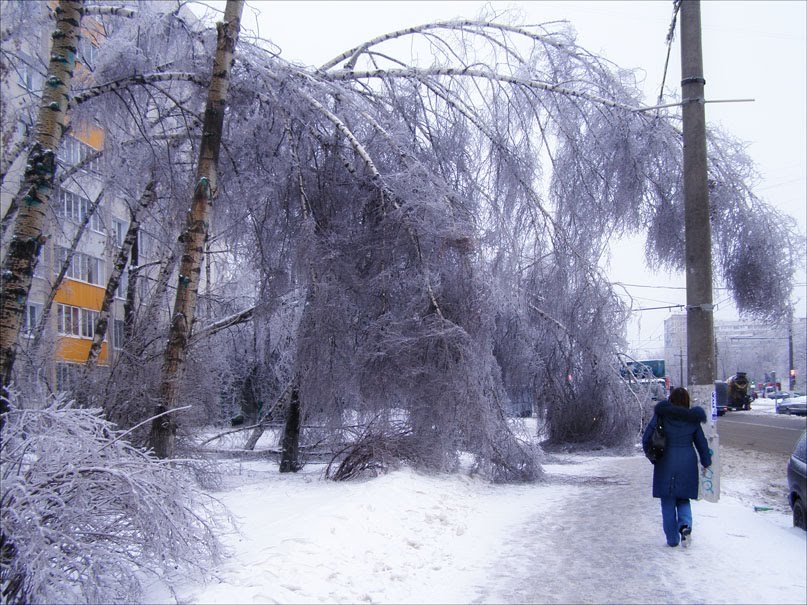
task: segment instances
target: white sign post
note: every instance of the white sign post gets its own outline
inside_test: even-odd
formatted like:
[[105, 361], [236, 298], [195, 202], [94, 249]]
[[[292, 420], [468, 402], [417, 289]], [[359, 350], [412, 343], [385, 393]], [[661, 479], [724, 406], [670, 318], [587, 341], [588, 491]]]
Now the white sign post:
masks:
[[720, 468], [719, 445], [719, 438], [716, 427], [717, 413], [717, 394], [715, 390], [711, 391], [711, 414], [704, 431], [712, 460], [711, 466], [707, 469], [702, 469], [700, 476], [699, 489], [699, 498], [711, 502], [718, 502], [720, 494]]

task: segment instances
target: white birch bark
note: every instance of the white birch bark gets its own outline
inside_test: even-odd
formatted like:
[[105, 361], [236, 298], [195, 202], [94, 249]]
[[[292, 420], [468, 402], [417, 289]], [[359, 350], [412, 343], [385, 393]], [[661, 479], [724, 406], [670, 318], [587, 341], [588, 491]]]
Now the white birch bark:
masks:
[[[164, 356], [157, 414], [171, 410], [177, 406], [179, 383], [185, 363], [187, 347], [193, 324], [205, 241], [207, 237], [211, 203], [216, 193], [218, 163], [232, 62], [239, 34], [243, 0], [227, 0], [223, 22], [217, 24], [218, 41], [206, 106], [196, 179], [196, 186], [184, 233], [181, 237], [183, 245], [174, 309]], [[158, 457], [165, 458], [173, 457], [175, 449], [176, 421], [172, 413], [155, 420], [152, 426], [151, 446]]]
[[[28, 155], [28, 161], [20, 191], [24, 193], [15, 221], [8, 250], [1, 269], [2, 291], [0, 298], [0, 377], [3, 387], [7, 387], [11, 380], [17, 341], [38, 255], [47, 237], [44, 231], [46, 212], [52, 195], [55, 170], [55, 155], [64, 132], [84, 4], [83, 0], [60, 0], [56, 8], [56, 27], [52, 36], [53, 40], [46, 83], [43, 93], [37, 121], [35, 142]], [[5, 411], [5, 404], [0, 402], [0, 411]]]

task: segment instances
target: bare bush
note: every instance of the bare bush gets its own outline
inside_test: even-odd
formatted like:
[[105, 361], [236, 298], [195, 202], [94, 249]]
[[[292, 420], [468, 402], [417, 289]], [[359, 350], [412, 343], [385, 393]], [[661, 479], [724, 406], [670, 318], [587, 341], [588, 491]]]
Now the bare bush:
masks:
[[362, 476], [383, 474], [403, 462], [416, 460], [419, 452], [411, 431], [404, 425], [371, 423], [357, 438], [335, 453], [325, 471], [326, 478], [336, 481], [351, 480]]
[[219, 545], [212, 528], [221, 510], [216, 501], [202, 493], [194, 484], [182, 462], [159, 462], [148, 453], [132, 446], [114, 426], [102, 418], [99, 409], [76, 409], [62, 397], [33, 402], [13, 392], [2, 431], [0, 485], [2, 489], [2, 558], [0, 562], [0, 582], [6, 603], [48, 602], [137, 602], [143, 572], [161, 576], [165, 571], [179, 569], [191, 573], [218, 556]]

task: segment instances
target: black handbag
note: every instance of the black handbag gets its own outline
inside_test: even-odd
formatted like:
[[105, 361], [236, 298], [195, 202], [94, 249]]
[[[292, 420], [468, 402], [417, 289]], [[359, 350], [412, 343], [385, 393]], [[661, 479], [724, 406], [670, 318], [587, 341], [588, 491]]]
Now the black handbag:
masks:
[[656, 425], [650, 436], [649, 443], [646, 451], [645, 452], [647, 458], [654, 464], [661, 458], [666, 447], [666, 436], [661, 416], [656, 416]]

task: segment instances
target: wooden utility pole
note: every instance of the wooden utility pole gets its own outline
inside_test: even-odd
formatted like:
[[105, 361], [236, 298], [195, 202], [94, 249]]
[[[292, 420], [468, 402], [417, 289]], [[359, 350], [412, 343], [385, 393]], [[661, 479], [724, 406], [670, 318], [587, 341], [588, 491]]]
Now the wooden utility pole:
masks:
[[687, 361], [689, 386], [694, 398], [704, 402], [709, 401], [715, 377], [715, 367], [710, 210], [707, 174], [707, 153], [705, 129], [705, 105], [701, 36], [700, 0], [682, 0], [680, 10], [681, 28], [682, 104], [683, 132], [683, 184], [685, 211], [685, 249], [687, 301]]

